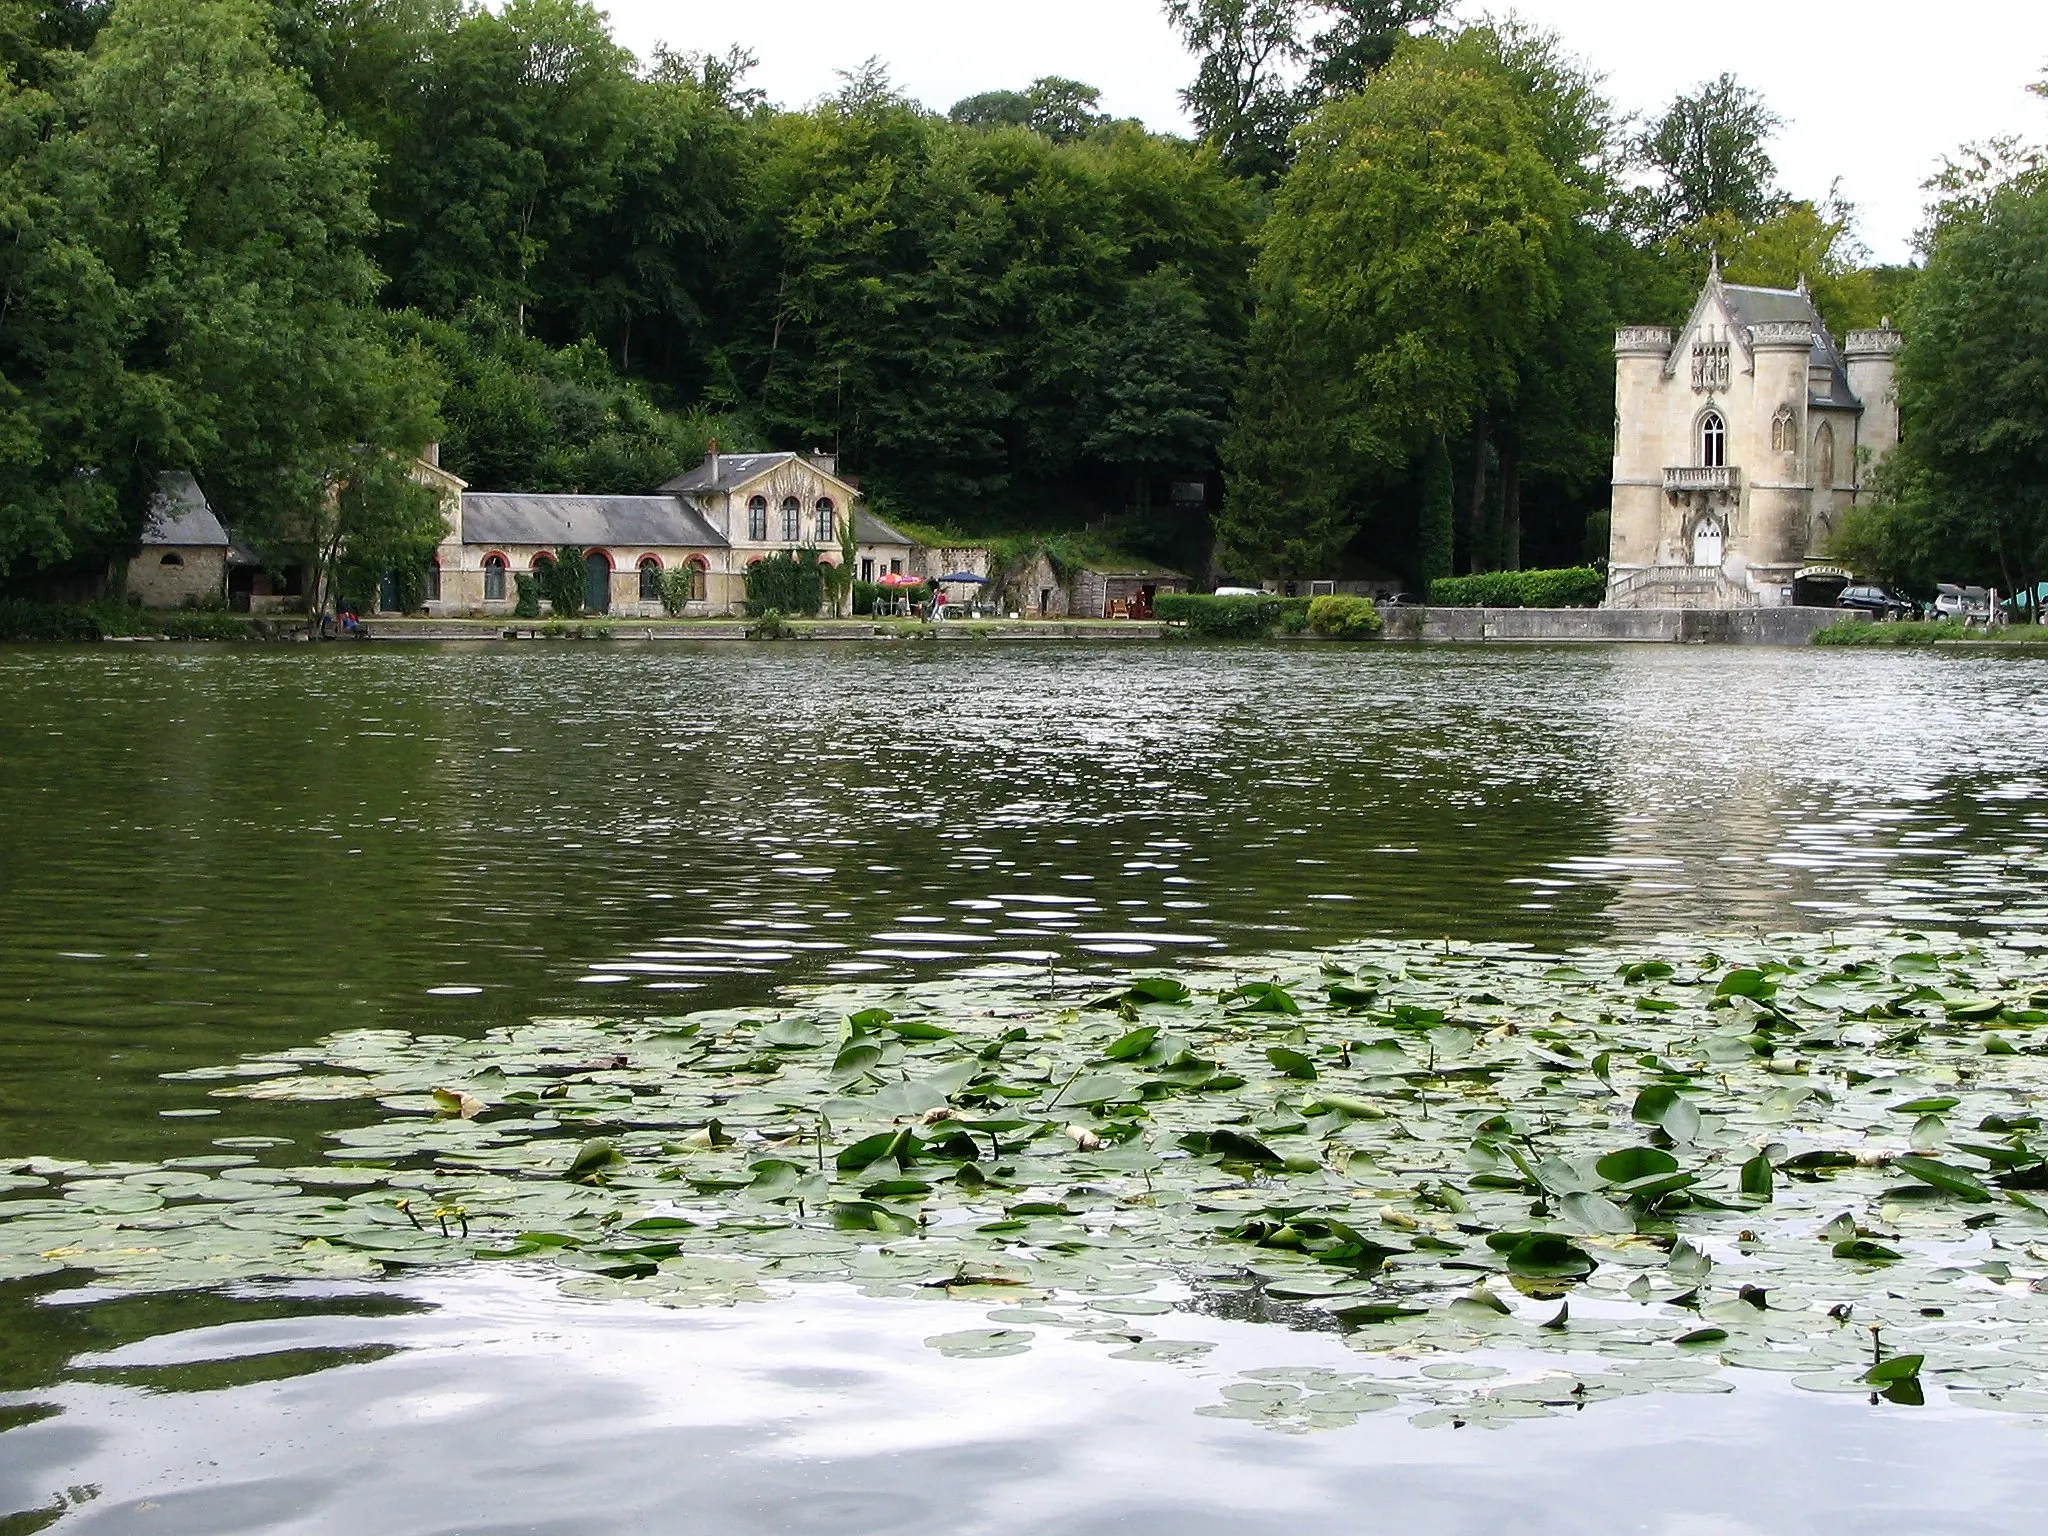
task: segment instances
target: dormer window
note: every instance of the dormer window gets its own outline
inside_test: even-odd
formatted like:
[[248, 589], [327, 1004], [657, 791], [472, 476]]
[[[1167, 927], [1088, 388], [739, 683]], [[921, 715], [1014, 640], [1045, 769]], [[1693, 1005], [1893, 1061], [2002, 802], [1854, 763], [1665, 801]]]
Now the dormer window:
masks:
[[1726, 468], [1727, 430], [1724, 418], [1716, 411], [1708, 411], [1702, 419], [1700, 428], [1701, 450], [1701, 464], [1708, 468]]

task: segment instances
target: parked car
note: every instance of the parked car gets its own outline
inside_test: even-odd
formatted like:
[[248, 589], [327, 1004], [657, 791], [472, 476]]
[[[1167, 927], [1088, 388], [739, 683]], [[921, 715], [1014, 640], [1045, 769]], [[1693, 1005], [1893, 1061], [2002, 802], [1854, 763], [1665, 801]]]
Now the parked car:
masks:
[[1914, 617], [1917, 611], [1916, 605], [1909, 600], [1879, 586], [1867, 584], [1851, 584], [1841, 592], [1836, 601], [1838, 607], [1870, 613], [1878, 621], [1891, 622]]
[[1938, 620], [1962, 624], [1967, 627], [1990, 627], [1998, 617], [1995, 595], [1981, 586], [1964, 587], [1945, 583], [1938, 586], [1937, 594], [1930, 617]]

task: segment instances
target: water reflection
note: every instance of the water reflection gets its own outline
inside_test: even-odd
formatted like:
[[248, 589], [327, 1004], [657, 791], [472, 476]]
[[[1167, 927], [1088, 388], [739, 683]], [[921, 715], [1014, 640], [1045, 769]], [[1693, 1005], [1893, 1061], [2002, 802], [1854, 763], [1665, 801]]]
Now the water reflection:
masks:
[[[199, 1145], [205, 1126], [165, 1123], [161, 1073], [383, 1020], [476, 1028], [561, 1010], [656, 1010], [754, 998], [774, 983], [833, 974], [897, 979], [996, 957], [1071, 967], [1166, 963], [1177, 955], [1297, 947], [1374, 933], [1572, 943], [1698, 926], [1821, 927], [1857, 920], [2033, 922], [2047, 841], [2033, 698], [2048, 669], [2039, 661], [1664, 648], [1488, 651], [528, 646], [438, 650], [6, 650], [0, 667], [0, 1150], [158, 1156], [167, 1137]], [[304, 1132], [284, 1110], [265, 1131]]]
[[1039, 1330], [1029, 1351], [1000, 1359], [943, 1359], [923, 1341], [978, 1319], [978, 1308], [942, 1301], [881, 1302], [813, 1292], [779, 1307], [675, 1313], [634, 1305], [564, 1306], [549, 1288], [500, 1273], [434, 1281], [413, 1315], [260, 1325], [234, 1323], [113, 1349], [98, 1359], [157, 1366], [299, 1339], [308, 1348], [398, 1346], [381, 1359], [194, 1400], [77, 1379], [52, 1390], [64, 1416], [8, 1432], [0, 1448], [0, 1518], [8, 1529], [199, 1536], [262, 1530], [391, 1536], [613, 1536], [652, 1531], [746, 1536], [828, 1532], [1282, 1536], [1343, 1511], [1368, 1511], [1375, 1528], [1429, 1533], [1643, 1531], [1675, 1536], [1781, 1536], [1894, 1526], [1971, 1536], [2031, 1530], [2048, 1441], [1967, 1409], [1907, 1409], [1797, 1391], [1780, 1376], [1750, 1372], [1733, 1395], [1636, 1397], [1506, 1429], [1419, 1430], [1382, 1411], [1336, 1434], [1291, 1435], [1202, 1413], [1252, 1360], [1270, 1366], [1278, 1349], [1304, 1377], [1362, 1368], [1338, 1340], [1195, 1316], [1173, 1320], [1214, 1347], [1195, 1361], [1114, 1360], [1100, 1346]]

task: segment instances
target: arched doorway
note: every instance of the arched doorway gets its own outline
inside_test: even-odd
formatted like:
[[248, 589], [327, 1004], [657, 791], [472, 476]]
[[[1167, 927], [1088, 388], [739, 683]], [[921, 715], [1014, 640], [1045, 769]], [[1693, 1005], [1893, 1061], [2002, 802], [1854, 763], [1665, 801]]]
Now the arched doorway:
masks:
[[585, 612], [592, 614], [608, 614], [611, 609], [611, 563], [603, 552], [592, 550], [585, 555], [586, 584], [584, 602]]
[[1692, 547], [1692, 564], [1697, 567], [1718, 569], [1724, 561], [1725, 541], [1724, 529], [1716, 518], [1709, 516], [1701, 519], [1694, 529]]

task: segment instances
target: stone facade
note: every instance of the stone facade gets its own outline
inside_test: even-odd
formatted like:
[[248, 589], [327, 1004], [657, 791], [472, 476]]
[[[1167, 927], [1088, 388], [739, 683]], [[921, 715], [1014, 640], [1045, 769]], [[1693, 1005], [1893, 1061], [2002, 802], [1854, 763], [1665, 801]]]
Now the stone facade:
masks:
[[151, 504], [139, 552], [127, 564], [125, 594], [148, 608], [172, 608], [223, 603], [227, 592], [230, 539], [194, 479], [187, 473], [166, 474]]
[[472, 492], [442, 471], [451, 516], [425, 607], [434, 616], [493, 616], [511, 613], [517, 599], [516, 580], [567, 545], [585, 550], [587, 611], [626, 617], [658, 617], [664, 613], [659, 584], [666, 573], [686, 569], [696, 572], [689, 615], [707, 617], [744, 612], [746, 567], [777, 552], [814, 547], [827, 564], [839, 563], [841, 519], [854, 518], [856, 574], [870, 580], [908, 567], [913, 541], [865, 511], [857, 484], [840, 477], [829, 456], [786, 453], [726, 455], [714, 446], [702, 465], [645, 496], [593, 497]]
[[1617, 409], [1608, 602], [1611, 607], [1726, 608], [1783, 606], [1792, 603], [1797, 572], [1825, 553], [1834, 528], [1862, 495], [1868, 474], [1899, 440], [1894, 371], [1900, 336], [1891, 329], [1851, 332], [1838, 349], [1806, 292], [1726, 284], [1717, 267], [1684, 328], [1632, 327], [1617, 332]]

